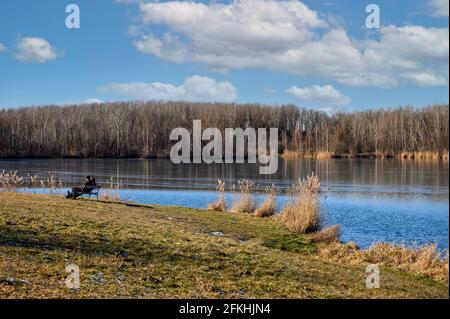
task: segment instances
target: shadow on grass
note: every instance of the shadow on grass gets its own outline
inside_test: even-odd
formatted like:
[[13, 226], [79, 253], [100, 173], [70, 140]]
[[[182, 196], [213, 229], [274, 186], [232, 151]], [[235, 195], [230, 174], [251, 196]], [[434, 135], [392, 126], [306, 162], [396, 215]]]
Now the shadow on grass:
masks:
[[168, 246], [159, 245], [149, 240], [139, 239], [129, 239], [125, 240], [117, 239], [112, 240], [102, 237], [101, 235], [96, 238], [80, 235], [72, 235], [54, 234], [47, 232], [40, 232], [33, 230], [27, 230], [21, 229], [12, 225], [0, 225], [0, 246], [31, 248], [39, 249], [43, 251], [66, 251], [91, 256], [98, 256], [107, 255], [124, 257], [127, 261], [146, 262], [156, 260], [159, 262], [181, 262], [184, 260], [192, 260], [189, 251], [183, 251], [187, 254], [181, 254], [176, 252]]

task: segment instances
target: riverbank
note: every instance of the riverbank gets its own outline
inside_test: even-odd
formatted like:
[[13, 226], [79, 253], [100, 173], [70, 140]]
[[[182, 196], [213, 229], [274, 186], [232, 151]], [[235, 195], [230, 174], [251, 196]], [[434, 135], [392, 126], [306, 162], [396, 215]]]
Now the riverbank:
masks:
[[321, 151], [322, 152], [310, 152], [290, 151], [286, 151], [279, 156], [285, 159], [299, 159], [303, 158], [308, 159], [340, 159], [363, 158], [376, 158], [385, 159], [394, 158], [398, 159], [421, 160], [436, 160], [449, 161], [449, 152], [447, 151], [442, 152], [420, 151], [413, 151], [409, 152], [405, 151], [399, 153], [387, 152], [374, 152], [356, 153], [352, 154], [348, 153], [341, 153]]
[[[286, 150], [278, 155], [279, 158], [288, 159], [351, 159], [355, 158], [368, 159], [372, 159], [376, 158], [383, 159], [394, 159], [436, 160], [449, 161], [449, 152], [447, 151], [438, 152], [426, 151], [404, 151], [399, 153], [389, 152], [381, 152], [347, 153], [343, 153], [322, 151], [314, 152], [309, 151], [305, 152], [299, 151], [292, 151]], [[71, 159], [100, 159], [104, 160], [113, 159], [170, 159], [170, 155], [167, 151], [163, 153], [143, 156], [104, 156], [93, 157], [93, 156], [70, 155], [62, 156], [36, 156], [0, 153], [0, 160], [20, 160]]]
[[[365, 283], [367, 263], [346, 264], [323, 257], [318, 244], [313, 244], [303, 236], [290, 233], [274, 220], [258, 218], [241, 214], [221, 213], [189, 208], [140, 205], [82, 200], [69, 201], [60, 196], [38, 195], [19, 193], [0, 193], [0, 298], [88, 298], [92, 297], [195, 298], [448, 298], [448, 283], [417, 275], [381, 266], [381, 289], [367, 289]], [[75, 263], [80, 267], [81, 288], [77, 291], [71, 291], [64, 285], [66, 264]]]

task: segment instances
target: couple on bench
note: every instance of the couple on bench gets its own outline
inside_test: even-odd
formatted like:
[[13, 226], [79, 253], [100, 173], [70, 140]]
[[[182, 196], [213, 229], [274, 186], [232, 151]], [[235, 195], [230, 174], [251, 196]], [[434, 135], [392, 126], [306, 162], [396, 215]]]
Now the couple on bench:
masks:
[[98, 193], [100, 188], [101, 187], [96, 184], [95, 177], [87, 176], [84, 183], [83, 187], [80, 187], [72, 188], [72, 191], [67, 193], [66, 198], [68, 199], [72, 198], [73, 199], [77, 199], [77, 198], [82, 196], [83, 195], [90, 195], [88, 196], [94, 195], [98, 198]]

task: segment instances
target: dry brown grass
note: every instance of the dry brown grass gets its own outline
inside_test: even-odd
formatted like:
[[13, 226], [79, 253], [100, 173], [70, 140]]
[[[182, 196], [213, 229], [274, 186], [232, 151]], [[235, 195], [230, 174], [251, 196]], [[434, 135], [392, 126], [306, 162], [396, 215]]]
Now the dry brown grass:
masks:
[[414, 153], [412, 152], [408, 152], [404, 151], [399, 154], [399, 158], [404, 159], [414, 159]]
[[401, 159], [405, 159], [426, 160], [448, 160], [448, 152], [442, 152], [422, 151], [412, 151], [414, 152], [403, 151], [397, 156]]
[[441, 157], [440, 156], [439, 152], [421, 151], [418, 151], [414, 152], [414, 157], [415, 159], [426, 160], [437, 160]]
[[13, 171], [9, 172], [2, 171], [2, 173], [0, 173], [0, 190], [10, 192], [16, 191], [17, 189], [18, 188], [22, 186], [23, 182], [23, 177], [19, 176], [17, 173], [17, 171]]
[[378, 151], [380, 152], [376, 152], [375, 155], [376, 158], [384, 158], [382, 159], [389, 158], [394, 158], [396, 157], [395, 153], [386, 151]]
[[49, 172], [47, 178], [40, 179], [36, 176], [29, 175], [26, 177], [19, 175], [17, 171], [12, 171], [8, 172], [2, 171], [0, 174], [0, 191], [12, 192], [16, 192], [20, 188], [32, 188], [39, 187], [43, 189], [47, 189], [53, 194], [55, 193], [63, 187], [61, 179], [56, 180], [54, 176]]
[[218, 199], [214, 202], [209, 204], [208, 206], [208, 210], [216, 211], [221, 212], [225, 212], [227, 207], [226, 208], [225, 193], [225, 181], [223, 181], [219, 179], [217, 189], [219, 193], [219, 195]]
[[114, 182], [114, 177], [111, 176], [104, 185], [100, 194], [99, 199], [105, 201], [114, 202], [118, 202], [122, 201], [122, 199], [120, 195], [120, 189], [122, 185], [118, 182]]
[[317, 231], [320, 229], [323, 219], [319, 209], [318, 196], [320, 192], [320, 182], [318, 177], [313, 174], [302, 181], [292, 186], [288, 194], [292, 199], [283, 209], [279, 217], [280, 221], [284, 223], [289, 230], [298, 233], [312, 233]]
[[234, 202], [231, 211], [234, 212], [253, 214], [256, 209], [256, 203], [251, 193], [253, 189], [254, 185], [253, 181], [246, 179], [242, 179], [238, 183], [240, 190], [240, 195], [239, 199]]
[[412, 248], [401, 245], [397, 245], [385, 243], [379, 243], [375, 244], [366, 250], [361, 250], [353, 243], [343, 244], [335, 243], [337, 244], [325, 245], [320, 248], [320, 255], [332, 260], [353, 264], [369, 263], [389, 266], [407, 272], [421, 275], [425, 275], [438, 280], [448, 282], [449, 276], [449, 261], [448, 250], [444, 257], [437, 249], [437, 245], [433, 244]]
[[303, 152], [299, 151], [285, 150], [281, 156], [282, 158], [287, 159], [313, 158], [318, 159], [346, 158], [390, 158], [425, 160], [441, 160], [448, 161], [449, 157], [449, 152], [445, 150], [443, 151], [403, 151], [399, 153], [384, 151], [361, 153], [355, 153], [349, 154], [323, 151], [319, 151], [313, 152], [309, 151]]
[[332, 156], [336, 155], [332, 152], [322, 151], [320, 151], [316, 153], [316, 159], [330, 159], [334, 157]]
[[278, 192], [276, 187], [272, 184], [271, 186], [265, 188], [266, 197], [264, 201], [261, 205], [260, 207], [255, 210], [255, 216], [258, 217], [270, 217], [274, 215], [276, 211], [277, 198], [277, 194]]
[[116, 192], [108, 190], [104, 190], [100, 193], [99, 198], [99, 200], [110, 202], [120, 202], [121, 200], [120, 194]]
[[328, 243], [326, 244], [335, 243], [339, 243], [340, 239], [340, 225], [334, 225], [329, 227], [328, 227], [310, 235], [310, 240], [315, 243]]
[[309, 151], [303, 152], [301, 151], [285, 150], [281, 156], [282, 158], [287, 159], [291, 159], [310, 158], [317, 158], [318, 154], [321, 153], [323, 153], [324, 154], [328, 152], [319, 152], [317, 153]]
[[59, 190], [63, 188], [63, 185], [61, 179], [57, 180], [55, 179], [53, 175], [49, 172], [47, 177], [48, 178], [39, 180], [40, 187], [44, 189], [45, 188], [49, 189], [50, 193], [52, 194], [56, 194]]
[[282, 158], [287, 159], [294, 159], [301, 158], [303, 157], [303, 153], [296, 151], [284, 150], [283, 154], [281, 156]]

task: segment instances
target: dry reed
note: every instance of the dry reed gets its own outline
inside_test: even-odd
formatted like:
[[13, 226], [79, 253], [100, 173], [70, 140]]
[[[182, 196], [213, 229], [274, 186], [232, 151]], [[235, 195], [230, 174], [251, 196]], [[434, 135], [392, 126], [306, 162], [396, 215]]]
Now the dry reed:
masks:
[[121, 185], [119, 182], [115, 183], [114, 181], [114, 177], [112, 175], [107, 181], [105, 184], [104, 189], [102, 186], [102, 191], [100, 195], [100, 200], [112, 202], [119, 202], [121, 201], [120, 192]]
[[13, 192], [17, 191], [21, 188], [35, 188], [39, 187], [43, 189], [48, 189], [50, 193], [55, 193], [64, 187], [61, 180], [62, 179], [56, 180], [54, 176], [49, 172], [47, 178], [39, 179], [36, 175], [32, 176], [29, 173], [26, 178], [19, 175], [17, 171], [12, 171], [8, 172], [2, 171], [0, 174], [0, 191]]
[[226, 210], [225, 191], [225, 181], [223, 181], [219, 179], [217, 189], [219, 193], [219, 195], [218, 199], [214, 202], [209, 204], [208, 206], [208, 210], [223, 212], [227, 211]]
[[253, 214], [256, 209], [256, 204], [254, 199], [251, 193], [255, 184], [251, 180], [247, 179], [242, 179], [238, 183], [240, 190], [240, 196], [238, 200], [234, 201], [231, 211], [234, 212]]
[[9, 172], [2, 171], [2, 173], [0, 173], [0, 190], [11, 192], [15, 191], [19, 188], [23, 186], [23, 177], [19, 176], [17, 173], [17, 171], [13, 171]]
[[277, 194], [278, 192], [276, 187], [272, 183], [272, 185], [265, 188], [265, 192], [266, 196], [264, 201], [261, 205], [260, 207], [255, 210], [255, 216], [258, 217], [270, 217], [274, 215], [276, 211], [277, 199]]
[[316, 153], [316, 159], [330, 159], [334, 157], [336, 155], [332, 152], [322, 151], [320, 151]]
[[448, 250], [443, 254], [437, 250], [437, 245], [433, 244], [411, 247], [386, 243], [376, 243], [366, 250], [361, 250], [354, 243], [342, 244], [337, 243], [335, 244], [325, 245], [319, 250], [322, 257], [333, 260], [353, 264], [362, 264], [367, 263], [383, 265], [395, 268], [410, 273], [428, 276], [435, 279], [448, 282], [449, 274], [449, 259]]
[[444, 151], [443, 152], [433, 151], [404, 151], [400, 153], [398, 157], [401, 159], [406, 159], [425, 160], [448, 160], [448, 152]]
[[326, 244], [334, 243], [338, 243], [340, 239], [340, 225], [335, 225], [321, 230], [315, 233], [311, 234], [309, 238], [313, 242], [328, 243]]
[[288, 194], [292, 199], [283, 209], [279, 217], [280, 221], [283, 222], [290, 231], [298, 233], [312, 233], [320, 230], [323, 220], [319, 209], [318, 196], [320, 192], [320, 182], [317, 176], [313, 174], [302, 181], [292, 186]]

